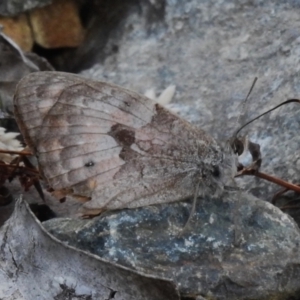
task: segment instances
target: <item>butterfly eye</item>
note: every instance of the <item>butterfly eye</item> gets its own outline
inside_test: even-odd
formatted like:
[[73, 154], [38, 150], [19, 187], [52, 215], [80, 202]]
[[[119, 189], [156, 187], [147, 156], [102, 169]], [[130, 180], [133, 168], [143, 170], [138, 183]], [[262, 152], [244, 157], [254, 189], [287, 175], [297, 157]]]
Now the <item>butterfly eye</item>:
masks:
[[244, 151], [244, 146], [242, 141], [236, 138], [235, 138], [231, 145], [233, 150], [236, 155], [237, 153], [239, 157]]
[[219, 177], [220, 175], [220, 170], [218, 166], [213, 166], [212, 175], [215, 177]]
[[94, 166], [94, 162], [93, 161], [89, 161], [89, 162], [85, 164], [85, 167], [90, 167]]

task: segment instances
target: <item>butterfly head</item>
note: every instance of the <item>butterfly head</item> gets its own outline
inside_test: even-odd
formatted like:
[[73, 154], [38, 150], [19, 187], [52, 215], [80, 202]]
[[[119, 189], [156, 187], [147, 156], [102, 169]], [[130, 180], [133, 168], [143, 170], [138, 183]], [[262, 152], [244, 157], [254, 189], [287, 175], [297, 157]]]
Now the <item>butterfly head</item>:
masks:
[[237, 160], [238, 155], [232, 149], [232, 147], [227, 142], [224, 147], [220, 146], [215, 142], [210, 145], [207, 157], [204, 161], [204, 164], [201, 169], [200, 181], [203, 182], [204, 186], [209, 188], [209, 193], [212, 194], [219, 195], [223, 191], [224, 187], [228, 185], [232, 185], [232, 181], [237, 172], [238, 158]]

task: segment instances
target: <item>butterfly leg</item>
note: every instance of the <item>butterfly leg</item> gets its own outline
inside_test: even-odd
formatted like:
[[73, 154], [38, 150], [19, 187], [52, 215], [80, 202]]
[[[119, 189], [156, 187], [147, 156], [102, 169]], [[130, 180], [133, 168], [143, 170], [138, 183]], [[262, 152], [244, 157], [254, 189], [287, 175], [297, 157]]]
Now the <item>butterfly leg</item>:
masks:
[[191, 220], [195, 213], [197, 201], [199, 192], [200, 182], [199, 182], [196, 187], [192, 204], [192, 206], [188, 219], [185, 224], [181, 231], [180, 230], [179, 236], [181, 237], [188, 227], [189, 224]]

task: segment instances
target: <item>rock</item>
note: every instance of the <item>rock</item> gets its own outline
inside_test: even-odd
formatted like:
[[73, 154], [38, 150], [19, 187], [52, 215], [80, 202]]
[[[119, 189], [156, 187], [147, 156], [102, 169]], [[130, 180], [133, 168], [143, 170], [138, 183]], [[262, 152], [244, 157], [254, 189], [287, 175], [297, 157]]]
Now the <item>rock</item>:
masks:
[[3, 33], [10, 37], [15, 42], [18, 44], [23, 51], [27, 52], [31, 51], [33, 44], [34, 43], [30, 26], [26, 14], [21, 14], [16, 17], [0, 17], [0, 23], [3, 27]]
[[[84, 36], [84, 30], [81, 24], [78, 5], [72, 0], [58, 0], [50, 4], [51, 1], [44, 7], [32, 9], [27, 13], [18, 14], [17, 16], [9, 17], [0, 17], [0, 23], [3, 27], [3, 32], [17, 43], [23, 51], [27, 52], [31, 51], [34, 43], [45, 48], [53, 48], [76, 47], [82, 43]], [[0, 5], [0, 14], [1, 12], [1, 3]]]
[[97, 255], [105, 260], [123, 265], [124, 267], [156, 277], [160, 277], [173, 281], [178, 287], [182, 297], [189, 297], [193, 300], [197, 296], [215, 299], [272, 299], [288, 299], [299, 294], [300, 255], [299, 250], [300, 240], [299, 229], [292, 219], [270, 204], [238, 191], [239, 192], [225, 192], [222, 198], [213, 198], [199, 199], [196, 212], [186, 230], [182, 232], [192, 205], [188, 202], [182, 202], [107, 213], [102, 217], [98, 217], [91, 220], [59, 219], [53, 219], [43, 223], [46, 229], [59, 239], [72, 246]]
[[[115, 299], [138, 300], [142, 299], [163, 300], [179, 300], [178, 292], [172, 283], [159, 278], [154, 278], [125, 269], [114, 263], [110, 263], [92, 255], [65, 245], [46, 232], [28, 208], [24, 201], [17, 201], [13, 215], [0, 229], [0, 280], [1, 284], [0, 291], [0, 298], [14, 300], [43, 300], [54, 299], [58, 300], [71, 299]], [[28, 231], [24, 234], [24, 228]]]
[[53, 67], [43, 58], [36, 55], [32, 53], [24, 53], [14, 41], [9, 37], [0, 31], [0, 55], [1, 59], [0, 70], [0, 93], [1, 107], [4, 112], [12, 113], [12, 101], [16, 85], [21, 78], [27, 74], [34, 71], [43, 70], [53, 70]]
[[41, 7], [49, 4], [53, 1], [51, 0], [1, 0], [0, 5], [0, 15], [3, 16], [15, 16], [21, 13], [32, 9], [37, 7]]
[[[85, 76], [112, 82], [143, 93], [151, 87], [161, 91], [171, 84], [176, 85], [175, 101], [169, 107], [181, 116], [207, 131], [219, 141], [225, 141], [246, 121], [286, 99], [299, 96], [300, 91], [299, 74], [299, 49], [300, 33], [299, 6], [297, 1], [252, 1], [248, 2], [228, 1], [150, 1], [109, 2], [107, 11], [112, 18], [98, 19], [89, 33], [89, 38], [70, 59], [73, 69], [83, 69], [95, 64], [92, 68], [82, 72]], [[288, 299], [299, 295], [299, 228], [289, 217], [271, 205], [250, 196], [255, 194], [262, 200], [270, 200], [278, 187], [262, 180], [247, 177], [236, 179], [238, 186], [250, 193], [225, 193], [221, 199], [201, 199], [188, 230], [182, 236], [178, 236], [188, 217], [191, 204], [187, 202], [129, 210], [107, 214], [103, 217], [88, 221], [71, 219], [53, 219], [45, 223], [46, 228], [58, 237], [70, 244], [131, 268], [174, 280], [178, 286], [182, 295], [192, 298], [241, 299]], [[263, 158], [261, 170], [300, 183], [299, 164], [299, 105], [285, 107], [253, 123], [244, 130], [252, 141], [260, 144]], [[259, 79], [245, 109], [242, 104], [255, 76]], [[241, 113], [240, 123], [236, 122]]]
[[39, 45], [46, 48], [76, 47], [82, 43], [84, 36], [84, 31], [80, 21], [79, 14], [77, 6], [73, 0], [56, 0], [52, 4], [45, 7], [33, 10], [29, 14], [30, 22], [31, 24], [35, 42]]

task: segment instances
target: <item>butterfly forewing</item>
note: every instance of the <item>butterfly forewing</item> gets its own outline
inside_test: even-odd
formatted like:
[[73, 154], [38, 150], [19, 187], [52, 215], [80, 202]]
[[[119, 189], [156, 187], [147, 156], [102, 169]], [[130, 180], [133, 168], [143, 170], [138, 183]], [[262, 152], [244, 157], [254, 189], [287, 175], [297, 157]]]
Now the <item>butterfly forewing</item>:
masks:
[[222, 164], [223, 156], [216, 142], [201, 130], [195, 128], [150, 99], [133, 92], [111, 84], [93, 81], [71, 74], [56, 72], [37, 72], [28, 75], [18, 84], [14, 101], [16, 118], [26, 142], [38, 158], [40, 168], [50, 187], [56, 190], [66, 190], [71, 194], [91, 198], [84, 206], [90, 209], [100, 210], [142, 206], [177, 201], [192, 196], [198, 181], [207, 181], [215, 166]]

